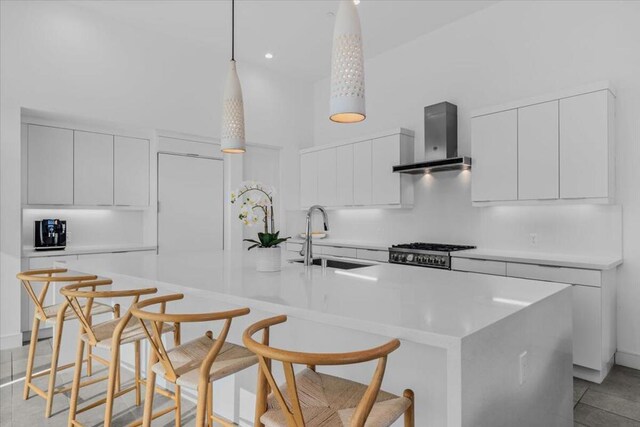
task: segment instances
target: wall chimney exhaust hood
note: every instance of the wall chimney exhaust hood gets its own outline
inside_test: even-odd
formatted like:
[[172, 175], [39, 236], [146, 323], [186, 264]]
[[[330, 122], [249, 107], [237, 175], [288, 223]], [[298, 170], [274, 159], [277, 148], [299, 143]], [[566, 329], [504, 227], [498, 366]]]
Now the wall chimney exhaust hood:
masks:
[[471, 158], [465, 156], [459, 157], [457, 149], [457, 105], [446, 102], [424, 107], [425, 141], [425, 161], [410, 164], [394, 166], [392, 172], [412, 174], [421, 174], [451, 170], [462, 170], [471, 168]]

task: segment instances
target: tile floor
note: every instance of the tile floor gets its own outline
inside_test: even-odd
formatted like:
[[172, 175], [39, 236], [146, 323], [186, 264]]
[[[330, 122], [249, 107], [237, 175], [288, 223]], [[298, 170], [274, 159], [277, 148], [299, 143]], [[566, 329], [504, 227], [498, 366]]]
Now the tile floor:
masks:
[[[640, 371], [616, 365], [602, 384], [596, 384], [574, 378], [574, 419], [576, 427], [640, 427]], [[24, 376], [27, 356], [27, 346], [17, 349], [0, 351], [0, 426], [30, 427], [37, 426], [67, 426], [69, 394], [59, 395], [54, 399], [53, 416], [48, 419], [44, 419], [44, 400], [38, 397], [32, 397], [27, 401], [22, 400], [23, 382], [1, 386]], [[141, 417], [142, 409], [133, 405], [133, 393], [116, 400], [113, 425], [118, 426], [125, 425]], [[38, 346], [35, 371], [47, 368], [50, 360], [51, 345], [49, 340], [44, 340]], [[79, 420], [87, 426], [102, 426], [103, 406], [79, 415]], [[194, 426], [195, 409], [194, 405], [185, 400], [183, 404], [183, 426]], [[105, 387], [104, 383], [99, 383], [83, 389], [82, 396], [87, 401], [100, 395]], [[153, 425], [164, 426], [174, 426], [173, 414], [168, 414], [155, 421]], [[71, 370], [58, 374], [58, 385], [67, 384], [71, 382]], [[156, 404], [159, 408], [168, 402], [166, 398], [156, 397]], [[128, 383], [127, 376], [123, 370], [123, 387]], [[47, 383], [44, 378], [37, 381], [42, 387]]]

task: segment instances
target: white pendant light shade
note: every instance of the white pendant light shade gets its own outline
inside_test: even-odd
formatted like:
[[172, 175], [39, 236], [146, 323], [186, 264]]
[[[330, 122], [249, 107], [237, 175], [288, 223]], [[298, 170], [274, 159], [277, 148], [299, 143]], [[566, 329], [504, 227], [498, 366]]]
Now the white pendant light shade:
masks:
[[230, 64], [224, 93], [223, 104], [222, 129], [221, 140], [221, 150], [226, 153], [245, 153], [244, 111], [242, 91], [236, 68], [236, 64], [234, 60], [230, 60]]
[[335, 122], [344, 123], [350, 123], [362, 121], [366, 118], [365, 105], [364, 62], [360, 22], [356, 6], [352, 0], [341, 0], [335, 23], [334, 31], [332, 59], [330, 105], [330, 119]]

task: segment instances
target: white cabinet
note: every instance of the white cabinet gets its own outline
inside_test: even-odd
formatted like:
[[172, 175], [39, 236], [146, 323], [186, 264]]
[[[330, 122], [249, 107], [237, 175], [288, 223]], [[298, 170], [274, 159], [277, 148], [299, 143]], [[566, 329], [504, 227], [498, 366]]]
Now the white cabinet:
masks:
[[318, 203], [318, 151], [300, 154], [301, 181], [300, 184], [300, 191], [301, 207], [306, 208]]
[[372, 205], [372, 143], [370, 140], [359, 142], [354, 144], [353, 152], [354, 156], [353, 170], [354, 178], [354, 205], [359, 206]]
[[335, 206], [337, 203], [337, 167], [336, 148], [330, 148], [318, 152], [318, 203], [323, 206]]
[[486, 274], [504, 276], [506, 275], [506, 262], [487, 260], [481, 259], [459, 258], [455, 257], [451, 259], [451, 269], [455, 271], [461, 271]]
[[586, 198], [605, 198], [612, 197], [609, 191], [612, 183], [613, 155], [612, 146], [609, 142], [611, 129], [609, 123], [613, 116], [613, 97], [607, 89], [595, 92], [581, 95], [560, 100], [560, 197], [567, 199]]
[[336, 172], [337, 182], [337, 205], [342, 206], [352, 206], [354, 203], [354, 145], [349, 143], [348, 145], [340, 146], [336, 148], [337, 162], [337, 168]]
[[517, 200], [518, 196], [517, 180], [518, 176], [518, 133], [517, 110], [514, 109], [472, 118], [472, 152], [473, 164], [472, 197], [473, 202], [500, 201], [508, 201]]
[[593, 287], [583, 286], [572, 286], [573, 298], [573, 362], [578, 365], [597, 370], [602, 369], [601, 342], [600, 338], [602, 325], [601, 318], [601, 289]]
[[558, 136], [558, 100], [525, 107], [518, 110], [518, 200], [557, 199], [559, 192]]
[[73, 168], [74, 172], [74, 205], [113, 205], [114, 177], [113, 135], [80, 131], [74, 131]]
[[374, 261], [383, 262], [388, 262], [389, 258], [389, 252], [385, 250], [370, 249], [366, 249], [356, 248], [356, 256], [358, 259]]
[[71, 205], [74, 201], [73, 177], [74, 173], [73, 162], [73, 131], [66, 129], [35, 125], [28, 125], [28, 191], [27, 196], [29, 204]]
[[149, 141], [144, 139], [116, 136], [114, 138], [114, 204], [117, 206], [147, 206], [149, 203], [149, 176], [150, 172], [149, 165], [150, 158], [149, 145]]
[[399, 134], [385, 137], [372, 140], [372, 202], [374, 205], [397, 204], [401, 203], [400, 184], [401, 174], [392, 172], [393, 166], [401, 164], [400, 153], [401, 148]]

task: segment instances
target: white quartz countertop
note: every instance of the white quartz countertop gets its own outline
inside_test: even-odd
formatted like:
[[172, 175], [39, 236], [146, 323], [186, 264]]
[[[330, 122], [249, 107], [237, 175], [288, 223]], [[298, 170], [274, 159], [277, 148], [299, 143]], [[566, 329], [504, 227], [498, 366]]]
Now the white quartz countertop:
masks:
[[72, 255], [104, 253], [123, 252], [146, 251], [156, 250], [156, 246], [131, 245], [103, 245], [77, 246], [69, 245], [63, 250], [36, 250], [32, 247], [24, 247], [22, 252], [23, 256], [29, 258], [44, 257]]
[[384, 264], [349, 270], [323, 269], [317, 265], [307, 269], [300, 264], [283, 263], [281, 272], [263, 273], [255, 271], [255, 253], [217, 251], [166, 255], [143, 255], [130, 259], [89, 259], [61, 263], [71, 270], [113, 278], [115, 286], [130, 286], [135, 283], [145, 287], [153, 284], [163, 293], [178, 292], [252, 308], [276, 314], [284, 314], [312, 321], [374, 333], [445, 348], [460, 344], [462, 338], [511, 315], [568, 287], [563, 284], [399, 265]]
[[463, 258], [481, 259], [519, 263], [536, 264], [600, 270], [607, 270], [622, 264], [623, 260], [618, 256], [587, 256], [545, 253], [540, 253], [483, 249], [471, 249], [452, 253], [452, 257]]

